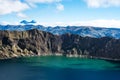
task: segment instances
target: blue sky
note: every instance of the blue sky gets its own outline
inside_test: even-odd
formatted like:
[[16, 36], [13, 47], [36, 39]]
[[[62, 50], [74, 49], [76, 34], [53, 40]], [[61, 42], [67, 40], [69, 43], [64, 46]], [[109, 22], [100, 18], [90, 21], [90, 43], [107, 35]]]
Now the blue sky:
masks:
[[35, 24], [39, 24], [47, 26], [54, 26], [58, 25], [62, 26], [71, 25], [95, 26], [102, 27], [120, 27], [120, 0], [0, 0], [0, 24], [20, 24], [19, 22], [24, 19], [29, 21], [34, 20], [38, 22]]

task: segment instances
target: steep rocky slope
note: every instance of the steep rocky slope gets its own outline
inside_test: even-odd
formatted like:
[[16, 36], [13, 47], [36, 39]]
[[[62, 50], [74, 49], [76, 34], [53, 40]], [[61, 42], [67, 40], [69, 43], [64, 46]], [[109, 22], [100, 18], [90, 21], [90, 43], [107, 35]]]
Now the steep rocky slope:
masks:
[[32, 29], [34, 30], [22, 31], [0, 31], [0, 59], [12, 58], [13, 57], [30, 56], [46, 55], [57, 54], [69, 56], [73, 56], [88, 57], [93, 57], [113, 59], [120, 59], [120, 40], [118, 39], [104, 37], [102, 38], [98, 38], [82, 37], [78, 35], [70, 34], [69, 33], [67, 34], [59, 35], [61, 36], [51, 34], [51, 33], [46, 32], [37, 30], [38, 29]]

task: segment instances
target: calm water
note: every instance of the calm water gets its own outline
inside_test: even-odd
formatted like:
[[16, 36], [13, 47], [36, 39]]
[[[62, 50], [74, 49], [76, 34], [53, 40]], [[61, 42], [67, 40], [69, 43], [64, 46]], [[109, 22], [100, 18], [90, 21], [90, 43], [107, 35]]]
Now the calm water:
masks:
[[41, 57], [23, 58], [15, 59], [5, 60], [1, 60], [0, 63], [0, 80], [120, 80], [120, 63], [118, 62], [112, 62], [103, 60], [91, 59], [72, 58], [61, 57], [49, 56], [43, 56], [45, 57]]

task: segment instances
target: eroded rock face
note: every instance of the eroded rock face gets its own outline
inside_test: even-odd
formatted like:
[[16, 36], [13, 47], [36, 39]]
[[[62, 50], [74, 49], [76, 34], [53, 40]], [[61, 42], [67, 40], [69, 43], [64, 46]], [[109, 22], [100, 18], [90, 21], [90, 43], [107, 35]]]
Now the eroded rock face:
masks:
[[56, 54], [66, 55], [70, 56], [72, 55], [76, 56], [91, 57], [97, 57], [101, 58], [101, 57], [105, 58], [116, 59], [120, 59], [120, 40], [118, 39], [108, 38], [106, 37], [102, 38], [98, 38], [82, 37], [78, 35], [69, 34], [65, 34], [60, 36], [54, 35], [50, 33], [33, 29], [34, 30], [22, 31], [0, 31], [0, 59], [12, 58], [13, 57], [31, 56], [45, 55]]
[[53, 34], [41, 31], [34, 29], [33, 30], [23, 31], [0, 31], [0, 57], [1, 59], [4, 58], [18, 57], [25, 56], [31, 56], [44, 55], [48, 54], [61, 53], [61, 42], [62, 44], [60, 37], [58, 36], [53, 35]]
[[68, 54], [72, 53], [70, 54], [75, 54], [77, 53], [79, 55], [84, 55], [90, 57], [106, 58], [115, 59], [120, 59], [120, 41], [119, 39], [107, 38], [109, 37], [98, 38], [82, 37], [78, 35], [68, 34], [64, 34], [63, 36], [62, 34], [62, 38], [61, 36], [63, 42], [62, 45], [62, 49], [64, 52], [64, 54]]

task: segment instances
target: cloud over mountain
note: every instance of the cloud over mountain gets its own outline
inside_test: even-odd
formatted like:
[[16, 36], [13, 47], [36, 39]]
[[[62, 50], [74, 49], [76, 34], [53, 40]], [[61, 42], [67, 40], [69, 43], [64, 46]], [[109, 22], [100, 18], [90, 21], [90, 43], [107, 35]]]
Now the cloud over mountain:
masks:
[[31, 24], [35, 24], [37, 22], [34, 20], [30, 21], [22, 20], [20, 23], [27, 25]]

